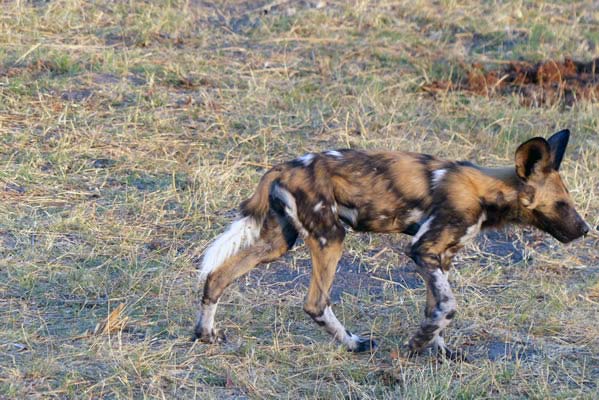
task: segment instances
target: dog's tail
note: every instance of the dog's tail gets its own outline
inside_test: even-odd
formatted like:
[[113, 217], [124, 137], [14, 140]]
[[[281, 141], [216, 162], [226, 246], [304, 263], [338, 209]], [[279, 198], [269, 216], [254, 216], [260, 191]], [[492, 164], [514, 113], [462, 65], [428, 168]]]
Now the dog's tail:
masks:
[[206, 250], [202, 258], [199, 276], [200, 281], [204, 281], [210, 273], [222, 265], [225, 261], [239, 252], [239, 251], [252, 245], [259, 239], [261, 228], [268, 212], [269, 206], [269, 194], [272, 183], [281, 175], [281, 168], [274, 168], [269, 171], [262, 177], [255, 193], [248, 199], [242, 202], [240, 206], [242, 217], [232, 223], [226, 231], [218, 236]]

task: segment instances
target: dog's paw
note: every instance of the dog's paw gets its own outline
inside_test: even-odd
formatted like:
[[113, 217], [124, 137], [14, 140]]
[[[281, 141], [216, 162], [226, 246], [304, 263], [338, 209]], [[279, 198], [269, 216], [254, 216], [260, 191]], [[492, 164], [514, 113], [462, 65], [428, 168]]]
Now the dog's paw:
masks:
[[408, 358], [413, 358], [419, 355], [427, 353], [431, 356], [436, 356], [440, 360], [444, 360], [446, 359], [455, 362], [469, 362], [467, 356], [462, 350], [458, 349], [453, 350], [444, 344], [439, 345], [432, 343], [427, 346], [421, 347], [414, 346], [411, 341], [406, 347], [406, 353]]
[[355, 345], [351, 348], [348, 349], [348, 351], [357, 353], [360, 352], [364, 352], [373, 351], [378, 347], [378, 343], [373, 339], [369, 337], [360, 337], [355, 341]]
[[425, 349], [431, 345], [423, 345], [413, 337], [412, 337], [408, 343], [404, 345], [405, 351], [407, 355], [408, 358], [412, 358], [418, 355], [422, 354]]
[[460, 349], [453, 350], [446, 346], [441, 347], [437, 348], [437, 356], [441, 358], [447, 359], [456, 362], [469, 362], [468, 358], [464, 352]]
[[201, 327], [202, 326], [197, 326], [191, 339], [193, 341], [200, 341], [204, 343], [212, 344], [219, 343], [226, 343], [227, 340], [225, 335], [221, 332], [214, 329], [206, 330]]
[[404, 344], [401, 349], [406, 358], [411, 359], [416, 357], [421, 354], [422, 354], [423, 350], [422, 348], [418, 348], [412, 344], [411, 340], [409, 343], [404, 343]]

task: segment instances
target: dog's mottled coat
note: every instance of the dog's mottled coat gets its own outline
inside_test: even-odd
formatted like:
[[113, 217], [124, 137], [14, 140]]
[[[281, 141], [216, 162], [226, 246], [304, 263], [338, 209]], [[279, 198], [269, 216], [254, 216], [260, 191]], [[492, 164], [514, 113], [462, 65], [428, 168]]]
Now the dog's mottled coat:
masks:
[[241, 204], [242, 217], [205, 252], [201, 273], [206, 279], [201, 310], [195, 330], [195, 337], [213, 343], [217, 337], [213, 326], [216, 305], [225, 288], [232, 282], [259, 264], [276, 260], [292, 247], [300, 234], [310, 250], [313, 264], [311, 280], [304, 308], [307, 313], [336, 339], [355, 352], [374, 348], [373, 339], [359, 337], [344, 328], [332, 312], [329, 295], [347, 226], [356, 231], [403, 233], [414, 236], [408, 254], [415, 262], [427, 288], [425, 318], [409, 344], [411, 352], [418, 352], [431, 345], [450, 358], [460, 357], [445, 346], [441, 333], [456, 315], [456, 302], [448, 281], [452, 257], [482, 229], [512, 223], [533, 225], [549, 233], [562, 242], [568, 242], [587, 233], [589, 227], [578, 214], [558, 172], [569, 137], [569, 130], [557, 132], [548, 140], [538, 137], [519, 145], [515, 155], [515, 166], [496, 169], [483, 168], [468, 162], [445, 161], [429, 155], [405, 152], [342, 150], [332, 150], [321, 153], [311, 153], [274, 167], [263, 176], [254, 195]]

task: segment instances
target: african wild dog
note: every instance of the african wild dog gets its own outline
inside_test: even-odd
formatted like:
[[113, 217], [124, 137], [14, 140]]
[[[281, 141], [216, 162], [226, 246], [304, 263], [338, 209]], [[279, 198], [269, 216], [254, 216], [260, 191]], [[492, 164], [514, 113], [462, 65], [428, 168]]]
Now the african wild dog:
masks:
[[589, 228], [577, 212], [558, 172], [569, 138], [569, 130], [562, 130], [548, 139], [536, 137], [521, 144], [515, 154], [515, 166], [495, 169], [480, 167], [468, 162], [449, 162], [428, 155], [404, 152], [337, 150], [309, 154], [274, 167], [263, 176], [254, 195], [241, 203], [241, 217], [205, 251], [199, 278], [206, 281], [194, 338], [215, 343], [214, 317], [218, 301], [226, 287], [259, 264], [276, 260], [289, 250], [300, 234], [310, 251], [313, 265], [311, 279], [304, 310], [336, 339], [353, 351], [366, 351], [377, 345], [372, 339], [358, 336], [345, 329], [331, 309], [329, 295], [347, 226], [354, 230], [385, 233], [400, 232], [413, 236], [409, 253], [427, 287], [425, 317], [409, 344], [410, 352], [417, 353], [430, 346], [450, 358], [459, 358], [461, 354], [447, 349], [441, 334], [456, 314], [456, 300], [447, 281], [453, 255], [482, 229], [512, 223], [533, 225], [565, 243], [585, 235]]

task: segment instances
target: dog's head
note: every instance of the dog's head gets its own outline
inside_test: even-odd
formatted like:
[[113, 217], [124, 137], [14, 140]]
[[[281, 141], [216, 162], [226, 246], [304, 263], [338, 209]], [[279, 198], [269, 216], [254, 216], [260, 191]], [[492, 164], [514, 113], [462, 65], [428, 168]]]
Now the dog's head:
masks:
[[559, 168], [565, 152], [570, 134], [569, 130], [563, 130], [556, 133], [547, 140], [540, 137], [533, 138], [520, 145], [516, 151], [515, 158], [516, 173], [523, 183], [519, 192], [519, 205], [530, 223], [540, 229], [550, 234], [563, 243], [567, 243], [588, 233], [589, 227], [575, 209], [573, 202], [565, 186], [559, 173]]

